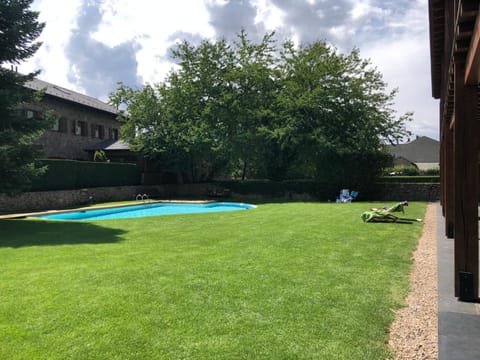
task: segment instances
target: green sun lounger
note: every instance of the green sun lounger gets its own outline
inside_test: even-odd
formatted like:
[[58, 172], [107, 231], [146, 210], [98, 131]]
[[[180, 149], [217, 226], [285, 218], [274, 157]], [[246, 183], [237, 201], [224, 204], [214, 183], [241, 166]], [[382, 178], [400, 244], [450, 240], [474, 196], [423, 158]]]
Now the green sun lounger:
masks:
[[404, 207], [409, 205], [407, 201], [403, 201], [398, 203], [391, 207], [378, 209], [372, 209], [363, 213], [361, 217], [364, 222], [385, 222], [408, 223], [412, 223], [418, 221], [423, 221], [420, 219], [416, 219], [406, 218], [400, 217], [394, 214], [399, 212], [404, 213]]

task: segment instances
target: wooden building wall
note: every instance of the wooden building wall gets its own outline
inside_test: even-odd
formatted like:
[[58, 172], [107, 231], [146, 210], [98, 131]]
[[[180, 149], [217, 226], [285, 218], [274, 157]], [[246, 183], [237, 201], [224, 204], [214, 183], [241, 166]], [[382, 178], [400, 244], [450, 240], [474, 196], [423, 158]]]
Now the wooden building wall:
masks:
[[454, 241], [455, 264], [453, 269], [455, 280], [455, 295], [465, 301], [478, 301], [479, 277], [479, 258], [478, 209], [480, 193], [479, 162], [480, 136], [479, 86], [480, 80], [480, 0], [430, 0], [429, 5], [432, 81], [432, 96], [440, 100], [439, 118], [440, 122], [441, 206], [445, 220], [445, 234]]

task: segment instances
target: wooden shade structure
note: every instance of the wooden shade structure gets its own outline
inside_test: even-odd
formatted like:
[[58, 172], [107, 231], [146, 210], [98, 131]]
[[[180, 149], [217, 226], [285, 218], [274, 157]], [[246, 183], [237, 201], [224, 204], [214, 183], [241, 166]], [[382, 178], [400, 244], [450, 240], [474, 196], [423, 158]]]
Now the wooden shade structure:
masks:
[[445, 220], [445, 235], [454, 239], [454, 256], [455, 296], [464, 301], [478, 301], [479, 277], [479, 242], [478, 223], [479, 187], [480, 110], [479, 94], [480, 72], [480, 0], [429, 0], [430, 42], [432, 93], [433, 97], [440, 100], [440, 138], [441, 200], [442, 209]]

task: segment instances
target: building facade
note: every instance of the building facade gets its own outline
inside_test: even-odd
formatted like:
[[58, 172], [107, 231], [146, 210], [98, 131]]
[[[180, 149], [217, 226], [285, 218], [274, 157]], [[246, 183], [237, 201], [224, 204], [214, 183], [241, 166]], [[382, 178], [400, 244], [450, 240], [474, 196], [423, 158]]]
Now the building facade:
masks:
[[91, 155], [87, 150], [106, 140], [111, 140], [115, 141], [120, 139], [120, 123], [116, 120], [118, 113], [117, 109], [99, 100], [46, 82], [36, 79], [24, 85], [35, 91], [44, 91], [44, 96], [39, 104], [28, 104], [24, 106], [24, 110], [26, 118], [35, 118], [47, 111], [51, 111], [55, 121], [52, 128], [48, 130], [34, 142], [34, 147], [43, 152], [45, 157], [50, 158], [81, 160], [91, 160]]
[[480, 0], [429, 0], [430, 45], [432, 96], [439, 100], [440, 150], [441, 204], [445, 222], [445, 233], [448, 238], [454, 239], [454, 268], [455, 296], [464, 301], [480, 301], [479, 296], [479, 212], [480, 178], [479, 167], [480, 151], [480, 99], [479, 95], [480, 71]]

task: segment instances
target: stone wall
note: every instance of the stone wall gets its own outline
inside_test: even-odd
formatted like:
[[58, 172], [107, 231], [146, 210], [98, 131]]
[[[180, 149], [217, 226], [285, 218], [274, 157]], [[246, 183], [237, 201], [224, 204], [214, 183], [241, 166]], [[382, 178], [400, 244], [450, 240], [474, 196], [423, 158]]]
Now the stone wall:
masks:
[[138, 194], [147, 194], [149, 198], [164, 199], [208, 198], [215, 186], [207, 184], [187, 184], [185, 185], [134, 186], [102, 187], [73, 190], [30, 192], [12, 196], [0, 194], [0, 212], [8, 213], [50, 210], [60, 210], [95, 203], [118, 201], [134, 200]]
[[72, 190], [55, 191], [27, 192], [19, 195], [15, 195], [11, 197], [0, 193], [0, 212], [23, 212], [43, 210], [49, 210], [64, 209], [88, 204], [92, 202], [103, 202], [127, 200], [133, 200], [138, 192], [136, 186], [126, 186], [122, 187], [106, 187]]
[[[80, 206], [92, 203], [115, 201], [134, 200], [137, 194], [147, 194], [150, 198], [165, 199], [186, 199], [191, 198], [214, 199], [218, 197], [227, 197], [233, 200], [252, 199], [264, 199], [269, 198], [260, 194], [239, 195], [231, 192], [212, 184], [184, 184], [178, 185], [138, 186], [104, 187], [75, 190], [37, 192], [29, 192], [11, 197], [0, 193], [0, 212], [6, 213], [62, 209]], [[379, 187], [379, 191], [371, 196], [370, 200], [395, 202], [404, 200], [413, 201], [438, 201], [440, 196], [439, 184], [386, 184]], [[284, 196], [286, 201], [312, 201], [316, 199], [308, 194], [289, 193]], [[360, 200], [364, 200], [361, 193]]]
[[440, 184], [431, 183], [431, 184], [426, 183], [418, 184], [413, 183], [411, 184], [393, 184], [383, 184], [379, 185], [379, 192], [375, 194], [372, 194], [372, 200], [385, 201], [401, 201], [405, 200], [412, 201], [428, 201], [432, 202], [440, 200]]

